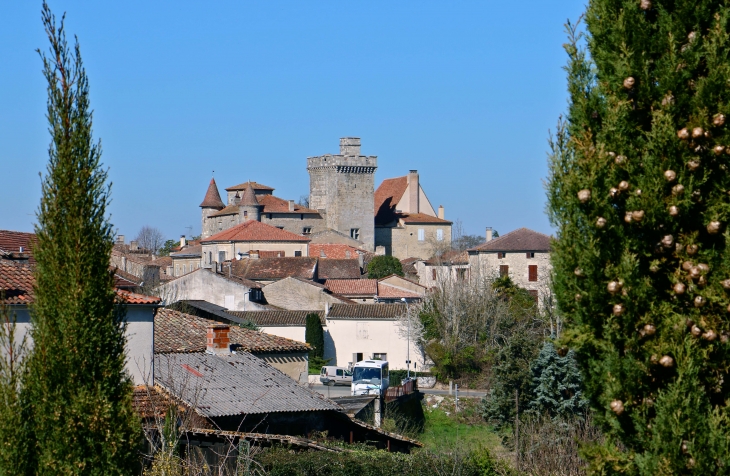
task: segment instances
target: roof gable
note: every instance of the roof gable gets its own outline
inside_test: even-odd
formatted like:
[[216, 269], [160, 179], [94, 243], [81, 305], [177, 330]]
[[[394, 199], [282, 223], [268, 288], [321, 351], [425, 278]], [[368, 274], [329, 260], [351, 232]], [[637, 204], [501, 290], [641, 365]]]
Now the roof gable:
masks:
[[486, 252], [511, 251], [527, 251], [550, 252], [552, 237], [526, 228], [520, 228], [496, 238], [472, 249], [469, 251]]
[[374, 200], [375, 220], [376, 224], [384, 224], [393, 221], [395, 218], [396, 207], [408, 187], [408, 176], [404, 176], [384, 180], [377, 189], [374, 194]]

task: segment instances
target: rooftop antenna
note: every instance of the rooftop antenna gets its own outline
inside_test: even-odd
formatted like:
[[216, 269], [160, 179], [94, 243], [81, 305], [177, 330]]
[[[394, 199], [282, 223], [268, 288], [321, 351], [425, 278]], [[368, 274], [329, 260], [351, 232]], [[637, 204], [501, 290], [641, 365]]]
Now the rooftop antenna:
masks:
[[189, 236], [193, 235], [192, 234], [192, 229], [193, 229], [192, 225], [190, 226], [184, 227], [185, 229], [189, 231]]

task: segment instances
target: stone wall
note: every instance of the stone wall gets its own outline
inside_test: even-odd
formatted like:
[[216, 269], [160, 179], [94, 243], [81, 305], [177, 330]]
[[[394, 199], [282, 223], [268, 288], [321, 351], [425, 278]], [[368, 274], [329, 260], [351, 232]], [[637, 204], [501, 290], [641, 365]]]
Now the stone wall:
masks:
[[325, 292], [324, 288], [311, 283], [303, 282], [297, 279], [289, 277], [275, 282], [264, 287], [263, 292], [268, 304], [287, 310], [323, 310], [326, 303], [333, 304], [340, 304], [342, 301]]
[[277, 213], [267, 214], [269, 213], [263, 213], [260, 222], [276, 227], [280, 227], [289, 232], [301, 235], [304, 233], [304, 228], [310, 228], [312, 233], [323, 231], [326, 229], [326, 222], [320, 215], [292, 213], [291, 214]]
[[193, 257], [177, 258], [173, 256], [172, 258], [173, 262], [173, 276], [177, 277], [191, 272], [201, 267], [201, 258], [197, 257]]
[[[203, 258], [202, 266], [210, 268], [212, 255], [212, 262], [219, 262], [228, 260], [237, 259], [238, 252], [245, 253], [252, 251], [284, 251], [286, 257], [292, 257], [296, 256], [296, 252], [300, 252], [302, 257], [308, 257], [308, 242], [239, 242], [235, 243], [215, 243], [203, 244]], [[220, 260], [219, 256], [219, 252], [225, 252], [225, 260]]]
[[[552, 268], [549, 253], [534, 253], [534, 257], [528, 259], [527, 252], [508, 252], [500, 259], [497, 252], [469, 252], [469, 263], [473, 276], [481, 275], [491, 277], [499, 277], [501, 264], [508, 266], [508, 275], [515, 284], [528, 290], [538, 291], [540, 298], [549, 291], [549, 281]], [[529, 281], [529, 265], [537, 265], [537, 281]]]
[[[386, 247], [386, 253], [394, 256], [399, 259], [403, 259], [411, 257], [426, 259], [432, 257], [437, 247], [444, 249], [450, 249], [451, 245], [451, 224], [407, 224], [389, 229], [384, 227], [378, 227], [376, 245]], [[418, 240], [418, 229], [424, 229], [424, 240]], [[437, 229], [443, 230], [443, 240], [437, 240]]]
[[203, 268], [161, 285], [154, 292], [163, 299], [163, 304], [168, 305], [181, 300], [204, 300], [233, 311], [264, 310], [263, 306], [249, 301], [249, 294], [250, 288], [237, 281], [227, 279], [223, 276]]

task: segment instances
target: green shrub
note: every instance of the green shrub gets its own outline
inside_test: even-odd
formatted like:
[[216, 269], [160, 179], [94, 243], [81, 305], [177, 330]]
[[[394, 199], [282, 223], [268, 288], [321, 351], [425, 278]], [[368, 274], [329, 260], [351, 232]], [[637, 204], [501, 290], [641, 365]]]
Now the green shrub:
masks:
[[400, 276], [404, 275], [402, 268], [402, 265], [398, 259], [393, 256], [375, 256], [368, 264], [367, 268], [368, 272], [368, 278], [373, 279], [379, 279], [394, 274]]

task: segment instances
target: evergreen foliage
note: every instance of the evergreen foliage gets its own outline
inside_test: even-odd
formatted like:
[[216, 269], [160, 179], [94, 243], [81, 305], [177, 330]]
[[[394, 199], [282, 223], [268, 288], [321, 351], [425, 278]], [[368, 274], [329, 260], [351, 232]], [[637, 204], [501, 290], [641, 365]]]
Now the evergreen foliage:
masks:
[[330, 361], [324, 359], [324, 333], [318, 313], [311, 313], [306, 316], [305, 327], [305, 340], [312, 348], [309, 353], [309, 363], [310, 373], [319, 373], [320, 368]]
[[585, 450], [595, 474], [729, 474], [730, 443], [730, 348], [728, 344], [730, 256], [728, 248], [730, 212], [730, 131], [726, 115], [730, 113], [730, 5], [717, 0], [682, 2], [671, 0], [591, 0], [586, 13], [586, 49], [575, 27], [569, 24], [568, 65], [569, 112], [552, 139], [548, 193], [550, 218], [558, 231], [552, 254], [556, 300], [567, 321], [562, 341], [575, 352], [584, 377], [584, 390], [606, 435], [606, 443]]
[[371, 261], [369, 262], [367, 267], [368, 273], [368, 278], [373, 279], [379, 279], [394, 274], [400, 276], [404, 275], [400, 261], [395, 256], [389, 256], [384, 255], [373, 257]]
[[539, 354], [532, 364], [531, 369], [533, 381], [533, 398], [528, 407], [532, 413], [554, 417], [568, 418], [584, 414], [587, 409], [587, 401], [583, 398], [582, 387], [582, 378], [573, 351], [569, 351], [564, 357], [559, 356], [552, 342], [545, 342]]
[[48, 85], [47, 117], [52, 138], [46, 175], [42, 181], [42, 196], [36, 229], [38, 241], [33, 253], [37, 262], [31, 332], [34, 345], [27, 362], [28, 369], [21, 395], [27, 432], [16, 437], [15, 442], [24, 437], [30, 446], [24, 468], [16, 474], [69, 474], [102, 475], [131, 474], [136, 466], [141, 433], [138, 420], [132, 406], [132, 384], [125, 370], [125, 329], [124, 310], [115, 304], [115, 293], [109, 263], [113, 240], [112, 227], [106, 216], [109, 191], [107, 176], [100, 163], [101, 147], [92, 141], [92, 114], [89, 108], [88, 80], [81, 60], [78, 42], [71, 51], [66, 42], [63, 21], [58, 26], [48, 6], [43, 4], [43, 22], [51, 45], [49, 55], [40, 52]]

